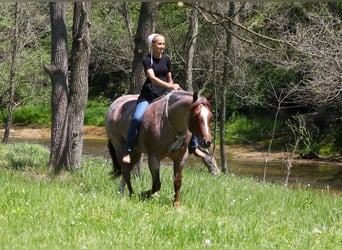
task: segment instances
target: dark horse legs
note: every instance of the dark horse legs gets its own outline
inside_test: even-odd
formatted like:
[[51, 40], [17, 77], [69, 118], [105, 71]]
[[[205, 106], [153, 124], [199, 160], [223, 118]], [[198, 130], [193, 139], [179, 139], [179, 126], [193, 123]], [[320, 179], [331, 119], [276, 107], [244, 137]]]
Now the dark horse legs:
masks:
[[173, 203], [175, 207], [180, 207], [180, 192], [182, 181], [182, 171], [183, 167], [178, 164], [174, 163], [174, 189], [175, 193], [174, 197], [174, 201]]
[[161, 187], [160, 176], [160, 161], [155, 156], [151, 155], [149, 155], [148, 158], [148, 163], [149, 167], [152, 177], [152, 189], [141, 193], [141, 198], [143, 199], [148, 198], [154, 193], [159, 191]]

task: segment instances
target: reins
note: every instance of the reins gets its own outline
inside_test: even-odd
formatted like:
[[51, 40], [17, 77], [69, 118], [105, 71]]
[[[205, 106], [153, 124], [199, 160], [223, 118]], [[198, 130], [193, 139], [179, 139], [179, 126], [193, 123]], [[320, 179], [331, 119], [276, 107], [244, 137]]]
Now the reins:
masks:
[[175, 135], [176, 139], [176, 141], [170, 145], [169, 144], [168, 151], [171, 152], [180, 148], [180, 147], [183, 143], [185, 139], [187, 130], [181, 133], [176, 130], [172, 125], [169, 120], [168, 109], [169, 99], [172, 94], [172, 92], [166, 96], [166, 100], [164, 112], [165, 117], [168, 124], [172, 131]]

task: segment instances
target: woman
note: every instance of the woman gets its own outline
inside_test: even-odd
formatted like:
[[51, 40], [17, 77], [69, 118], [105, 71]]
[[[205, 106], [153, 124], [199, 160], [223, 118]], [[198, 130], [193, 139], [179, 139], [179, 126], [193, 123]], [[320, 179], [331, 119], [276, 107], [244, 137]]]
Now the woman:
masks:
[[[150, 53], [143, 58], [143, 64], [147, 77], [142, 87], [137, 103], [135, 111], [132, 117], [128, 131], [126, 143], [124, 148], [125, 154], [122, 160], [125, 163], [129, 164], [131, 161], [130, 154], [133, 149], [135, 141], [138, 135], [139, 126], [143, 117], [145, 111], [150, 103], [151, 103], [156, 99], [170, 92], [171, 91], [180, 89], [180, 85], [173, 82], [171, 71], [171, 63], [170, 58], [166, 55], [164, 55], [165, 45], [165, 39], [163, 35], [157, 34], [152, 34], [148, 36], [148, 43], [150, 47]], [[195, 146], [194, 153], [201, 157], [206, 155]]]

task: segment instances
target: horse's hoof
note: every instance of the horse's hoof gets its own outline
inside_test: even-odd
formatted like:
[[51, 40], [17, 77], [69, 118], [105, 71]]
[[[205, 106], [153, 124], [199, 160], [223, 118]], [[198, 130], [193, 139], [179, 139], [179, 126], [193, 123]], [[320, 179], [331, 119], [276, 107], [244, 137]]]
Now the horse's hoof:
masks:
[[173, 203], [174, 207], [178, 208], [177, 209], [181, 208], [179, 200], [178, 202], [175, 202]]
[[150, 192], [148, 191], [144, 191], [146, 192], [142, 192], [139, 197], [140, 200], [144, 200], [149, 198], [150, 196]]

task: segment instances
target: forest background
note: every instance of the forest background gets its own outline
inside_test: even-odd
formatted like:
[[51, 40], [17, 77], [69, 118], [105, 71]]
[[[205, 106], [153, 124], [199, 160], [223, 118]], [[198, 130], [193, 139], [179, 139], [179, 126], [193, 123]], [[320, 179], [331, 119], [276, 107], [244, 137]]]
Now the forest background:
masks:
[[[314, 153], [331, 155], [342, 152], [342, 129], [341, 124], [342, 92], [342, 36], [341, 29], [342, 3], [237, 3], [231, 4], [222, 2], [191, 4], [186, 2], [182, 4], [174, 3], [159, 3], [156, 14], [155, 31], [165, 35], [167, 43], [166, 53], [172, 58], [174, 81], [180, 83], [184, 89], [192, 89], [204, 95], [214, 93], [216, 98], [213, 107], [216, 122], [224, 121], [224, 143], [258, 143], [266, 147], [272, 139], [272, 148], [285, 150], [291, 147], [297, 147], [304, 154]], [[91, 48], [89, 71], [89, 91], [85, 124], [103, 125], [104, 117], [110, 103], [116, 98], [133, 90], [132, 82], [135, 32], [138, 28], [141, 2], [93, 2], [91, 8], [91, 26], [90, 30]], [[49, 77], [42, 66], [51, 62], [51, 29], [48, 3], [22, 3], [18, 17], [18, 42], [16, 64], [13, 122], [20, 125], [34, 124], [51, 125], [51, 85]], [[10, 88], [11, 57], [13, 51], [14, 3], [0, 3], [0, 120], [6, 122], [8, 99]], [[192, 68], [192, 77], [190, 85], [186, 74], [188, 59], [188, 53], [192, 43], [190, 31], [194, 12], [198, 15], [198, 30]], [[71, 31], [72, 21], [72, 14], [67, 14], [67, 26]], [[67, 6], [67, 13], [72, 13], [72, 3]]]

